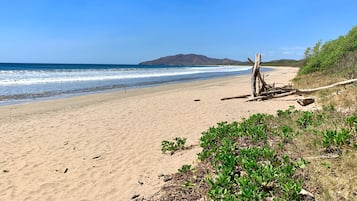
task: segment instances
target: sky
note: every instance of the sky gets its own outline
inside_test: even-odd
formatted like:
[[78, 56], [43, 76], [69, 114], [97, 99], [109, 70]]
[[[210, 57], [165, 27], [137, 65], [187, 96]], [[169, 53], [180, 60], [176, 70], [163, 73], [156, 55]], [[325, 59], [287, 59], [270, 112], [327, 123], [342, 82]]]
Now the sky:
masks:
[[242, 61], [246, 61], [247, 57], [254, 58], [255, 53], [262, 53], [262, 61], [268, 61], [278, 59], [302, 59], [306, 48], [311, 47], [319, 41], [325, 42], [346, 34], [352, 27], [357, 25], [357, 1], [352, 0], [204, 0], [54, 0], [0, 0], [0, 62], [67, 63], [136, 64], [143, 61], [152, 60], [163, 56], [193, 53], [215, 58], [228, 58]]

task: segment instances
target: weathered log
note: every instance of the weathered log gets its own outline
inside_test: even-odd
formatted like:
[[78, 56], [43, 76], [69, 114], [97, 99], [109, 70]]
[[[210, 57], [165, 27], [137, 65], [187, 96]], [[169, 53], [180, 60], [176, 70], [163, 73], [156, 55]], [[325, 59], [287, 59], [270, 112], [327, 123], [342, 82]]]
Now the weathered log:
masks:
[[297, 99], [297, 103], [301, 105], [301, 106], [305, 106], [311, 104], [315, 102], [315, 99], [313, 98], [304, 98], [300, 99]]
[[237, 96], [231, 97], [227, 97], [219, 99], [221, 100], [221, 101], [233, 99], [246, 98], [250, 96], [250, 94], [246, 94], [244, 95]]
[[262, 88], [263, 90], [267, 89], [272, 88], [269, 84], [267, 84], [260, 73], [260, 68], [259, 66], [258, 78], [261, 82], [262, 84]]
[[256, 89], [256, 80], [259, 73], [259, 68], [261, 60], [261, 54], [256, 54], [255, 59], [255, 61], [254, 65], [252, 69], [251, 86], [251, 97], [253, 98], [257, 96]]
[[296, 90], [294, 89], [286, 89], [272, 88], [271, 90], [265, 91], [260, 94], [261, 96], [270, 95], [285, 93], [288, 92]]
[[338, 86], [341, 86], [354, 83], [356, 82], [357, 84], [357, 79], [350, 79], [352, 80], [348, 80], [340, 82], [339, 82], [329, 85], [321, 87], [310, 89], [297, 89], [297, 93], [300, 94], [306, 94], [315, 92], [321, 90], [330, 88]]
[[274, 98], [278, 98], [288, 96], [296, 93], [296, 90], [292, 91], [284, 93], [273, 95], [258, 96], [253, 98], [250, 98], [246, 101], [248, 102], [256, 100], [265, 100]]

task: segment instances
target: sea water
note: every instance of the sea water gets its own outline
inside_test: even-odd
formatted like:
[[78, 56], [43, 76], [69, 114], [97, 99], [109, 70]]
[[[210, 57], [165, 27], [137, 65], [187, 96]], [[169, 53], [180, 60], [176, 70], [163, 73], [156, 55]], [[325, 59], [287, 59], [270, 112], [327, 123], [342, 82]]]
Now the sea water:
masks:
[[129, 88], [140, 87], [147, 87], [162, 84], [220, 77], [225, 76], [240, 75], [250, 73], [251, 66], [156, 66], [134, 65], [69, 64], [27, 64], [23, 63], [19, 64], [9, 63], [8, 64], [2, 63], [0, 66], [0, 104], [9, 104], [20, 101], [27, 101], [47, 97], [57, 97], [102, 91], [107, 90], [125, 90]]

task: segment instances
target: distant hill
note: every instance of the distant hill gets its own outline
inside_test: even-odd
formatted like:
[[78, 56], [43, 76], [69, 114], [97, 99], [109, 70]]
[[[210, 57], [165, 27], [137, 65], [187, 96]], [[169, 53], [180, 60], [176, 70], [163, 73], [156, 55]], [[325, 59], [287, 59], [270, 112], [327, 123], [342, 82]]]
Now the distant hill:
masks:
[[274, 60], [266, 62], [262, 62], [262, 65], [269, 66], [287, 66], [300, 67], [304, 65], [306, 61], [304, 59], [300, 60], [286, 59], [281, 59], [279, 60]]
[[240, 65], [244, 65], [248, 64], [247, 62], [243, 62], [225, 58], [224, 59], [210, 58], [206, 56], [202, 55], [192, 54], [180, 54], [176, 55], [163, 57], [150, 61], [141, 62], [140, 65], [180, 65], [184, 66], [189, 65], [226, 65], [231, 64]]

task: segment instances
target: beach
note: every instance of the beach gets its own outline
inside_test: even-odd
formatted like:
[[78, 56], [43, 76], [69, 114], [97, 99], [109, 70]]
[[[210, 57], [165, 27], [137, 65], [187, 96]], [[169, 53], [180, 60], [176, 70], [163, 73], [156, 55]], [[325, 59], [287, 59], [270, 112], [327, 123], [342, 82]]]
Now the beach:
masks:
[[[133, 195], [148, 198], [160, 189], [165, 183], [158, 175], [174, 173], [184, 164], [197, 164], [196, 154], [200, 151], [199, 140], [202, 132], [222, 121], [236, 121], [255, 113], [268, 113], [275, 114], [278, 109], [286, 109], [290, 105], [301, 108], [295, 101], [290, 101], [294, 96], [266, 101], [246, 102], [246, 99], [220, 100], [221, 98], [246, 94], [250, 94], [250, 75], [244, 75], [174, 84], [132, 90], [102, 93], [59, 99], [4, 106], [0, 106], [0, 200], [132, 200]], [[272, 71], [264, 73], [266, 81], [278, 85], [287, 85], [296, 74], [299, 68], [277, 67]], [[187, 137], [187, 145], [193, 145], [192, 149], [181, 151], [173, 155], [161, 154], [161, 141], [170, 140], [176, 137]]]

